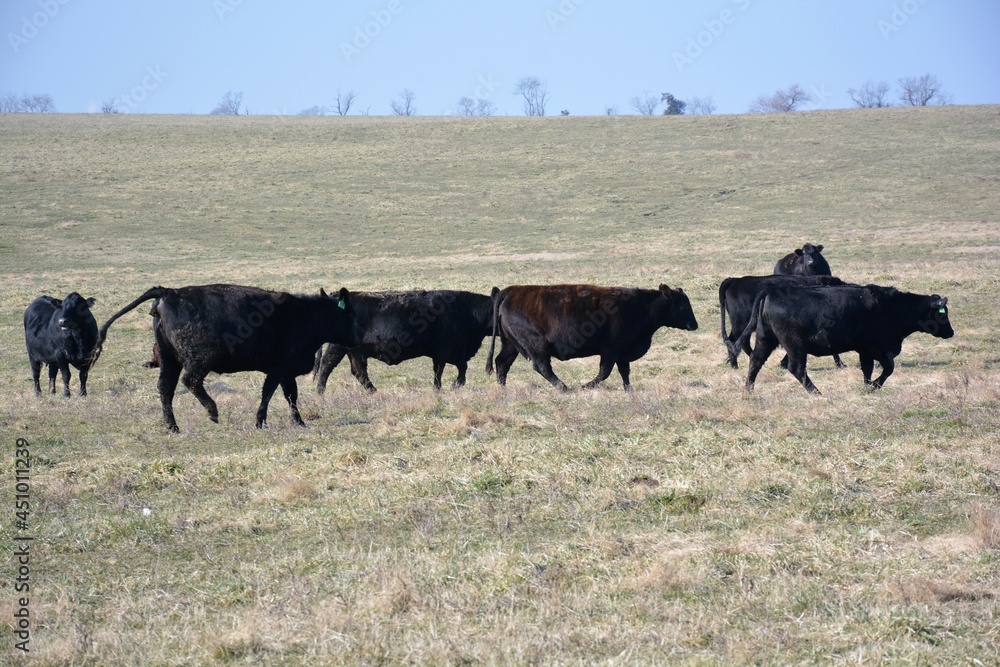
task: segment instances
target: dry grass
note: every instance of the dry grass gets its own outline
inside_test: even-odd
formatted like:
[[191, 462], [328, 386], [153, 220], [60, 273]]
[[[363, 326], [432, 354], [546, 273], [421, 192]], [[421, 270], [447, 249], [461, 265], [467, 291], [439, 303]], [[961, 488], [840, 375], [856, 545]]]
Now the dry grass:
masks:
[[[0, 606], [3, 664], [771, 664], [808, 663], [997, 664], [1000, 660], [1000, 450], [1000, 281], [997, 276], [1000, 111], [995, 106], [697, 118], [408, 119], [1, 116], [0, 293], [0, 429], [9, 446], [19, 436], [33, 442], [32, 529], [41, 547], [33, 564], [33, 656], [12, 655], [9, 601]], [[515, 362], [505, 391], [482, 372], [485, 352], [472, 361], [467, 388], [434, 394], [429, 360], [369, 368], [379, 393], [368, 396], [343, 366], [321, 396], [300, 379], [305, 429], [294, 428], [281, 398], [273, 402], [267, 431], [254, 429], [260, 375], [216, 376], [209, 387], [221, 407], [217, 426], [184, 391], [174, 400], [181, 434], [164, 432], [153, 372], [140, 367], [150, 353], [149, 317], [133, 313], [115, 324], [85, 399], [32, 395], [20, 317], [33, 296], [77, 291], [97, 298], [101, 320], [150, 286], [234, 282], [293, 290], [449, 287], [481, 291], [519, 281], [683, 286], [702, 326], [697, 332], [660, 331], [647, 357], [632, 365], [634, 392], [624, 393], [615, 375], [599, 390], [558, 395], [522, 360]], [[858, 368], [836, 371], [828, 358], [809, 363], [823, 398], [809, 396], [774, 360], [762, 371], [754, 395], [743, 393], [744, 372], [727, 369], [718, 331], [717, 286], [725, 276], [767, 272], [778, 257], [806, 240], [818, 242], [841, 277], [948, 296], [957, 336], [947, 341], [916, 335], [906, 341], [896, 372], [881, 392], [865, 393]], [[594, 376], [596, 359], [556, 364], [560, 377], [577, 386]], [[11, 509], [13, 488], [8, 479], [0, 498]]]

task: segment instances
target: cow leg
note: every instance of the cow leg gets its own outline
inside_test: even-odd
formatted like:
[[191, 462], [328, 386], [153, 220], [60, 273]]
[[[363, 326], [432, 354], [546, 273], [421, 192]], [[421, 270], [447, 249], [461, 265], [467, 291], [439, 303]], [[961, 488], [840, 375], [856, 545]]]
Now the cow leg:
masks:
[[632, 386], [630, 383], [630, 362], [621, 358], [617, 363], [617, 367], [622, 378], [623, 382], [623, 387], [625, 391], [632, 391]]
[[760, 370], [770, 355], [777, 346], [777, 341], [761, 336], [758, 333], [756, 346], [752, 351], [750, 355], [748, 374], [746, 382], [746, 390], [752, 390], [757, 376]]
[[53, 363], [48, 363], [48, 374], [49, 382], [48, 386], [50, 393], [55, 394], [56, 392], [56, 379], [59, 371], [57, 364]]
[[871, 378], [874, 368], [874, 357], [864, 354], [859, 354], [860, 360], [860, 366], [863, 373], [865, 387], [869, 387], [872, 383]]
[[533, 368], [547, 380], [557, 389], [562, 392], [568, 391], [567, 387], [564, 383], [554, 372], [551, 365], [551, 360], [549, 356], [544, 356], [540, 355], [532, 358]]
[[370, 393], [374, 393], [377, 391], [370, 379], [368, 373], [368, 358], [362, 353], [349, 352], [348, 355], [350, 360], [352, 373], [362, 386]]
[[451, 389], [454, 390], [461, 388], [466, 384], [466, 376], [468, 364], [467, 362], [459, 362], [455, 364], [458, 371], [458, 375], [456, 379], [451, 385]]
[[64, 397], [70, 397], [70, 391], [69, 384], [71, 376], [69, 365], [65, 363], [60, 363], [59, 368], [63, 382], [64, 392], [63, 390]]
[[256, 416], [256, 427], [259, 429], [263, 428], [266, 422], [269, 401], [281, 382], [282, 377], [275, 373], [266, 375], [262, 388], [261, 401]]
[[181, 378], [181, 381], [203, 406], [207, 411], [210, 418], [214, 423], [218, 423], [218, 409], [216, 403], [206, 391], [203, 384], [206, 374], [200, 372], [196, 372], [189, 369]]
[[809, 377], [806, 370], [806, 363], [807, 355], [803, 353], [801, 357], [796, 354], [789, 354], [788, 370], [796, 377], [808, 392], [817, 394], [821, 394]]
[[325, 392], [326, 384], [331, 373], [342, 360], [347, 353], [347, 349], [339, 345], [329, 344], [320, 361], [317, 377], [317, 392], [322, 396]]
[[602, 355], [600, 359], [599, 370], [597, 376], [591, 381], [582, 386], [585, 389], [591, 389], [595, 388], [609, 376], [614, 368], [615, 364], [615, 359], [608, 357]]
[[435, 391], [440, 391], [442, 387], [442, 376], [446, 366], [445, 362], [434, 359], [432, 360], [433, 366], [433, 383]]
[[886, 380], [894, 371], [894, 360], [891, 356], [882, 354], [878, 360], [883, 369], [880, 376], [871, 383], [871, 388], [876, 389], [881, 388]]
[[841, 369], [847, 368], [846, 364], [841, 360], [840, 355], [833, 355], [833, 359], [835, 363], [836, 368]]
[[179, 432], [172, 407], [172, 403], [177, 384], [180, 377], [182, 366], [176, 359], [165, 355], [161, 357], [160, 373], [158, 381], [158, 388], [160, 395], [164, 421], [169, 431]]
[[293, 422], [299, 426], [306, 426], [300, 415], [297, 405], [298, 392], [297, 387], [297, 383], [294, 375], [288, 375], [281, 382], [281, 386], [286, 400], [289, 404], [292, 416]]
[[29, 363], [32, 373], [33, 382], [36, 395], [41, 395], [40, 380], [42, 362], [38, 361], [29, 357]]
[[499, 386], [505, 386], [508, 372], [518, 355], [517, 347], [503, 338], [501, 349], [495, 360], [496, 364], [496, 375]]
[[80, 396], [87, 396], [86, 385], [89, 374], [89, 367], [85, 366], [79, 371], [80, 389]]

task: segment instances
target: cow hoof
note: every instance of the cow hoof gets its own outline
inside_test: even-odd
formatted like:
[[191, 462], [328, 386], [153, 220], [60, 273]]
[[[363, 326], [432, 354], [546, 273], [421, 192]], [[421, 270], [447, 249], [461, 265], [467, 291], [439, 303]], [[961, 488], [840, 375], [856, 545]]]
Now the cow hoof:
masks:
[[171, 425], [168, 425], [167, 428], [168, 432], [174, 433], [178, 433], [180, 432], [178, 426], [175, 424]]
[[219, 419], [218, 415], [209, 415], [210, 419], [212, 422], [217, 424], [219, 423]]

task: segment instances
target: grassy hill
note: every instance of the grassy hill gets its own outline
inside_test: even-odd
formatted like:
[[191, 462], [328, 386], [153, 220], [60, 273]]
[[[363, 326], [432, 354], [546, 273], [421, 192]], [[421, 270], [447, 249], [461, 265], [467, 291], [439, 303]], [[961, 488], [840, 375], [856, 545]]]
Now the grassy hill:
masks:
[[[0, 599], [0, 650], [19, 664], [717, 663], [880, 662], [960, 664], [1000, 662], [1000, 219], [1000, 107], [984, 106], [699, 117], [439, 118], [0, 115], [0, 433], [12, 468], [15, 438], [31, 441], [32, 658], [14, 655], [13, 594]], [[646, 357], [632, 365], [633, 392], [626, 396], [615, 373], [600, 390], [559, 395], [522, 359], [515, 363], [504, 392], [483, 371], [485, 351], [473, 360], [466, 389], [433, 393], [429, 359], [369, 367], [379, 393], [368, 397], [342, 365], [322, 398], [300, 377], [305, 430], [292, 426], [284, 401], [272, 401], [268, 430], [253, 429], [262, 375], [211, 376], [208, 389], [221, 406], [218, 426], [187, 392], [174, 399], [181, 435], [165, 433], [153, 371], [142, 369], [153, 341], [142, 307], [114, 325], [84, 399], [55, 396], [34, 397], [23, 341], [22, 310], [38, 294], [95, 296], [99, 322], [153, 285], [178, 286], [226, 281], [284, 290], [458, 288], [486, 293], [496, 284], [575, 282], [685, 288], [701, 326], [696, 332], [660, 331]], [[865, 393], [853, 354], [842, 372], [827, 358], [809, 362], [823, 397], [811, 397], [771, 360], [750, 397], [741, 390], [746, 372], [728, 369], [718, 327], [717, 285], [727, 276], [770, 273], [775, 260], [805, 242], [822, 243], [835, 275], [948, 297], [956, 337], [946, 341], [917, 334], [908, 339], [884, 391]], [[1, 483], [3, 572], [14, 573], [14, 476]], [[596, 374], [596, 358], [555, 364], [566, 383], [579, 385]]]

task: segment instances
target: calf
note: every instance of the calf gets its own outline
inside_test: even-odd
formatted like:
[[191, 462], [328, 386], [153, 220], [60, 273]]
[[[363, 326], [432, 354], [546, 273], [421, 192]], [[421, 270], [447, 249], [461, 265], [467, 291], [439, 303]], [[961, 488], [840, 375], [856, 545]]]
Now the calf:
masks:
[[355, 293], [352, 298], [357, 325], [361, 337], [359, 346], [351, 348], [336, 344], [329, 344], [316, 367], [318, 393], [323, 394], [329, 375], [346, 355], [350, 359], [352, 374], [370, 392], [377, 391], [368, 376], [367, 363], [370, 357], [391, 365], [419, 357], [430, 357], [433, 364], [433, 383], [436, 390], [441, 390], [443, 372], [446, 364], [457, 366], [458, 376], [452, 385], [453, 389], [465, 385], [468, 362], [478, 352], [483, 340], [492, 331], [493, 301], [490, 296], [468, 292], [447, 290]]
[[[824, 356], [847, 351], [858, 351], [866, 386], [877, 390], [894, 371], [894, 358], [901, 352], [903, 339], [917, 331], [946, 339], [955, 335], [948, 317], [947, 299], [936, 295], [927, 296], [902, 292], [890, 287], [852, 285], [822, 288], [790, 286], [768, 286], [756, 296], [750, 321], [736, 344], [742, 346], [752, 333], [756, 332], [756, 343], [751, 355], [746, 387], [752, 389], [758, 372], [773, 350], [780, 345], [787, 351], [788, 369], [809, 392], [820, 393], [806, 373], [806, 355]], [[873, 381], [871, 377], [875, 360], [883, 367], [880, 376]]]
[[698, 328], [688, 297], [682, 291], [661, 284], [657, 290], [586, 285], [510, 286], [494, 296], [493, 334], [487, 362], [487, 372], [492, 373], [495, 342], [498, 333], [503, 346], [496, 358], [497, 381], [501, 386], [505, 385], [508, 371], [519, 353], [530, 359], [534, 369], [559, 390], [564, 391], [568, 388], [552, 371], [551, 358], [564, 360], [600, 355], [599, 373], [583, 388], [593, 388], [607, 378], [616, 364], [626, 390], [630, 390], [630, 362], [640, 358], [648, 351], [654, 333], [663, 326], [689, 330]]
[[802, 247], [787, 255], [777, 262], [773, 271], [773, 275], [797, 275], [802, 276], [833, 275], [829, 265], [821, 253], [823, 246], [807, 243]]
[[43, 363], [48, 365], [49, 385], [52, 393], [56, 392], [56, 373], [61, 372], [65, 396], [70, 397], [69, 381], [71, 376], [70, 365], [79, 369], [80, 395], [87, 395], [86, 384], [91, 366], [91, 357], [97, 344], [98, 334], [97, 323], [89, 308], [96, 302], [93, 298], [85, 299], [74, 291], [62, 300], [47, 296], [41, 296], [32, 301], [25, 311], [23, 319], [26, 345], [36, 394], [41, 394], [40, 375]]
[[[154, 298], [154, 332], [160, 359], [159, 390], [164, 419], [169, 431], [179, 431], [171, 406], [178, 378], [204, 406], [213, 422], [218, 422], [218, 407], [205, 390], [203, 382], [209, 372], [226, 373], [257, 371], [265, 373], [261, 400], [256, 416], [256, 427], [261, 428], [266, 422], [268, 404], [277, 387], [281, 386], [295, 423], [304, 426], [298, 410], [296, 376], [311, 372], [315, 352], [325, 341], [352, 346], [357, 344], [352, 303], [347, 289], [341, 289], [338, 299], [328, 296], [322, 290], [319, 296], [304, 296], [233, 285], [207, 285], [176, 288], [154, 287], [112, 316], [100, 329], [98, 341], [103, 342], [112, 323], [143, 302]], [[94, 358], [101, 352], [99, 344]]]
[[[750, 276], [726, 278], [720, 285], [719, 296], [722, 337], [727, 349], [727, 362], [734, 368], [738, 368], [737, 360], [741, 349], [735, 345], [750, 319], [753, 303], [758, 293], [766, 287], [777, 285], [845, 285], [841, 279], [830, 276], [805, 276], [773, 275], [771, 276]], [[748, 356], [751, 352], [749, 340], [745, 340], [743, 350]], [[726, 330], [726, 318], [728, 312], [732, 328], [728, 334]], [[842, 367], [839, 356], [835, 355], [835, 362]]]

